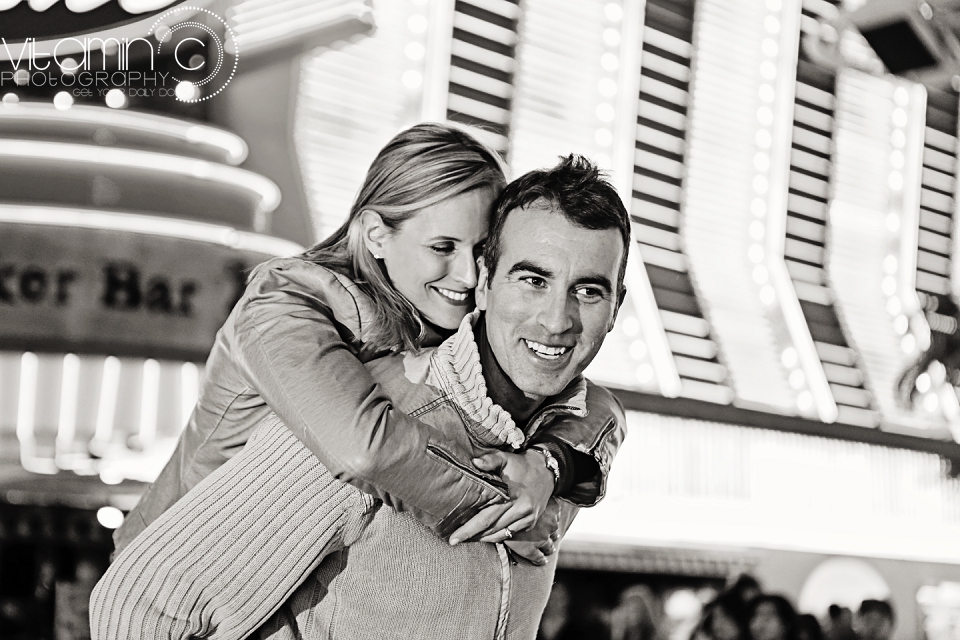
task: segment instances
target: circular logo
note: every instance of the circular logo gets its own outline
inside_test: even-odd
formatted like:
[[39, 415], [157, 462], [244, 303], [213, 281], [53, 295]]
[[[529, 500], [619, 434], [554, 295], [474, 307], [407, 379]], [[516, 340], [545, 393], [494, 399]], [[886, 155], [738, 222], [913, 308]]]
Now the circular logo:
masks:
[[176, 98], [183, 102], [194, 103], [210, 99], [223, 91], [235, 75], [239, 58], [239, 50], [234, 32], [223, 18], [206, 9], [189, 6], [181, 6], [160, 14], [148, 32], [157, 40], [157, 55], [171, 55], [174, 61], [174, 71], [170, 74], [177, 83], [175, 90]]

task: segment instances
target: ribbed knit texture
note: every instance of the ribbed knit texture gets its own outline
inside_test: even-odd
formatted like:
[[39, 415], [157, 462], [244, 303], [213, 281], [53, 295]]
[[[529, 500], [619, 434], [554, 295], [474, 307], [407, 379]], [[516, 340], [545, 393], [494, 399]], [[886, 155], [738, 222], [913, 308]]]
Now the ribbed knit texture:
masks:
[[[556, 556], [545, 567], [505, 564], [502, 546], [467, 542], [452, 548], [408, 514], [376, 507], [369, 496], [336, 480], [274, 415], [260, 424], [247, 446], [167, 511], [121, 553], [94, 591], [91, 601], [91, 625], [94, 640], [129, 640], [209, 636], [229, 640], [246, 638], [269, 619], [258, 635], [274, 639], [350, 639], [492, 640], [506, 623], [506, 639], [532, 640], [552, 582]], [[430, 406], [419, 418], [445, 432], [450, 444], [465, 441], [464, 427], [477, 439], [500, 444], [515, 441], [517, 428], [501, 408], [482, 396], [486, 393], [471, 325], [467, 322], [431, 358], [432, 375], [451, 396], [433, 395], [393, 371], [393, 394], [398, 410], [411, 413]], [[584, 411], [569, 400], [543, 411], [551, 416]], [[466, 466], [472, 453], [469, 449], [456, 452]]]
[[518, 428], [510, 415], [489, 398], [485, 381], [482, 374], [480, 358], [472, 326], [479, 317], [479, 311], [474, 311], [463, 319], [457, 333], [439, 346], [433, 358], [455, 401], [476, 423], [466, 425], [472, 434], [479, 442], [488, 446], [500, 447], [506, 445], [516, 449], [524, 444], [524, 433]]
[[222, 640], [245, 638], [268, 617], [319, 564], [323, 556], [355, 541], [373, 513], [373, 498], [335, 479], [274, 415], [262, 423], [246, 447], [233, 460], [210, 475], [129, 545], [93, 590], [90, 608], [92, 638], [116, 640], [186, 638], [214, 633]]

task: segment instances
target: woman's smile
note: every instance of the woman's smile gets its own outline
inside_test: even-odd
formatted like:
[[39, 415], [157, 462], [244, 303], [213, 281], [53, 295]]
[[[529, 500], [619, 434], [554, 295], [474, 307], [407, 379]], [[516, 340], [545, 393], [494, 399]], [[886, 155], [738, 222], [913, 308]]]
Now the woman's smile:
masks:
[[419, 312], [430, 323], [446, 329], [456, 329], [464, 317], [475, 305], [474, 291], [477, 284], [477, 258], [487, 235], [494, 194], [492, 189], [485, 187], [468, 191], [423, 208], [402, 224], [400, 228], [385, 235], [375, 252], [381, 255], [392, 284]]
[[451, 303], [457, 305], [465, 305], [470, 302], [472, 290], [457, 291], [436, 286], [432, 286], [430, 287]]

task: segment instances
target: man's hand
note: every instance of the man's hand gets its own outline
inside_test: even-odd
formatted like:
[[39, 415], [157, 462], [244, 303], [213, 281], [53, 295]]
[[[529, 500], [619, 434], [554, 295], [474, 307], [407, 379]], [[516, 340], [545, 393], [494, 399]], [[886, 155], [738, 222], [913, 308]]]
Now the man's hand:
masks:
[[518, 533], [531, 528], [537, 522], [544, 511], [553, 492], [555, 483], [553, 475], [544, 463], [543, 455], [535, 450], [528, 450], [521, 453], [493, 452], [472, 460], [478, 469], [499, 475], [506, 481], [511, 502], [487, 507], [450, 535], [450, 543], [455, 544], [478, 537], [485, 542], [503, 542]]

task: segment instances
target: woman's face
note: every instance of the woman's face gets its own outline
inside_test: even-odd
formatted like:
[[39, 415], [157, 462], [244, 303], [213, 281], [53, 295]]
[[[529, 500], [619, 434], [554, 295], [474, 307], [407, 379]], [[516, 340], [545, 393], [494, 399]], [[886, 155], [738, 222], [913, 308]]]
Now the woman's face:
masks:
[[786, 629], [778, 614], [777, 610], [774, 604], [769, 602], [763, 602], [758, 605], [749, 623], [750, 633], [753, 640], [783, 640], [786, 635]]
[[727, 612], [722, 606], [717, 606], [712, 613], [710, 624], [710, 635], [716, 640], [741, 640], [740, 635], [740, 628], [732, 615]]
[[494, 195], [492, 189], [485, 187], [469, 191], [424, 208], [400, 225], [399, 229], [383, 237], [378, 252], [382, 257], [388, 274], [394, 286], [429, 322], [447, 329], [456, 329], [465, 315], [475, 307], [474, 290], [477, 284], [477, 260], [487, 235]]

